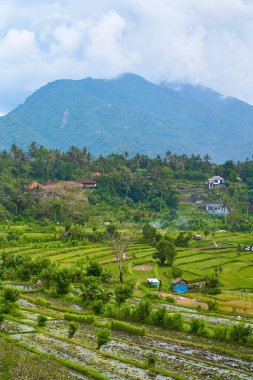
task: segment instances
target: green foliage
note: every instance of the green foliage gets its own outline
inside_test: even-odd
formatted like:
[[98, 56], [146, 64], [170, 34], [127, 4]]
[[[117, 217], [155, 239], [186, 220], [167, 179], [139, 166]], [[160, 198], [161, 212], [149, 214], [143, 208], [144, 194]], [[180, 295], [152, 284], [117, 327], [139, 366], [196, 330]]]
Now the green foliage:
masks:
[[156, 326], [162, 327], [165, 325], [165, 321], [167, 316], [167, 311], [165, 307], [163, 307], [152, 311], [150, 315], [150, 323]]
[[81, 323], [93, 324], [95, 321], [95, 316], [93, 315], [81, 315], [76, 314], [66, 313], [64, 315], [64, 319], [66, 320], [75, 321]]
[[206, 284], [202, 291], [206, 293], [211, 295], [215, 295], [221, 293], [221, 287], [220, 289], [221, 283], [219, 278], [219, 274], [216, 270], [216, 272], [208, 276], [206, 276]]
[[69, 288], [72, 280], [72, 275], [70, 271], [71, 270], [65, 269], [58, 269], [55, 273], [54, 277], [54, 281], [56, 285], [56, 292], [61, 295], [66, 294], [69, 292]]
[[146, 359], [147, 367], [150, 368], [154, 368], [155, 366], [156, 361], [156, 357], [155, 355], [151, 353], [152, 354], [148, 354]]
[[192, 238], [192, 233], [190, 232], [180, 232], [178, 236], [175, 239], [175, 246], [178, 247], [188, 247], [189, 243], [189, 242]]
[[20, 237], [20, 233], [17, 231], [11, 230], [13, 231], [9, 231], [7, 235], [7, 240], [10, 241], [18, 241]]
[[244, 215], [242, 215], [238, 213], [230, 213], [227, 217], [227, 224], [229, 229], [234, 232], [236, 231], [243, 232], [252, 232], [253, 230], [252, 221]]
[[[180, 92], [161, 86], [152, 84], [138, 76], [128, 74], [112, 81], [85, 79], [81, 81], [55, 81], [40, 89], [27, 99], [24, 104], [1, 119], [0, 125], [1, 131], [9, 131], [2, 134], [2, 147], [9, 148], [11, 137], [15, 142], [20, 141], [22, 135], [22, 144], [27, 144], [38, 138], [48, 146], [54, 144], [57, 149], [64, 150], [68, 149], [69, 133], [71, 129], [71, 140], [78, 146], [86, 146], [90, 149], [92, 154], [109, 154], [117, 148], [118, 152], [124, 152], [128, 146], [131, 150], [131, 154], [138, 152], [145, 147], [144, 153], [148, 152], [153, 156], [166, 151], [168, 145], [178, 151], [184, 146], [184, 151], [192, 152], [192, 136], [198, 136], [194, 144], [196, 150], [204, 155], [206, 151], [212, 151], [212, 157], [220, 161], [226, 158], [238, 159], [251, 155], [251, 148], [250, 144], [252, 133], [250, 128], [252, 117], [250, 106], [234, 100], [230, 105], [227, 101], [220, 105], [220, 96], [213, 91], [187, 85], [183, 85]], [[29, 155], [36, 160], [32, 167], [33, 171], [37, 171], [41, 178], [46, 177], [52, 166], [50, 158], [44, 148], [32, 143], [29, 148]], [[167, 159], [172, 161], [174, 165], [178, 167], [178, 177], [182, 178], [188, 170], [194, 173], [198, 156], [188, 164], [182, 155], [181, 160], [173, 160], [173, 155], [168, 152]], [[15, 146], [11, 153], [15, 159], [13, 170], [16, 175], [25, 174], [27, 170], [23, 152]], [[56, 173], [64, 177], [70, 176], [72, 171], [76, 169], [72, 163], [58, 160], [58, 167], [53, 167]], [[90, 159], [88, 155], [73, 148], [70, 152], [79, 165], [79, 170], [83, 169], [84, 164], [89, 164]], [[68, 119], [66, 128], [61, 128], [61, 134], [57, 133], [62, 121], [62, 114], [67, 104], [71, 115]], [[231, 130], [235, 130], [239, 124], [241, 128], [241, 143], [244, 148], [233, 149], [238, 143], [238, 134], [231, 134]], [[224, 166], [224, 174], [233, 180], [235, 164]], [[223, 125], [223, 130], [218, 134], [213, 133], [211, 141], [205, 139], [211, 130], [219, 130], [219, 125]], [[125, 136], [120, 129], [121, 125], [128, 125], [128, 142], [127, 147]], [[209, 156], [202, 164], [204, 174], [210, 167]], [[136, 169], [147, 167], [141, 164], [140, 154], [136, 161]], [[141, 125], [145, 126], [145, 134], [140, 134]], [[202, 134], [199, 133], [198, 125], [202, 125]], [[227, 141], [221, 148], [220, 141]], [[109, 113], [108, 104], [113, 104]], [[82, 134], [84, 126], [86, 131], [85, 135]], [[100, 134], [95, 133], [100, 127]], [[36, 124], [36, 131], [32, 128]]]
[[9, 302], [13, 303], [17, 301], [19, 297], [20, 293], [20, 291], [18, 289], [10, 287], [5, 287], [3, 290], [3, 302]]
[[101, 277], [103, 270], [101, 266], [96, 262], [90, 262], [86, 269], [86, 276], [91, 277], [89, 276], [97, 277]]
[[174, 297], [170, 296], [166, 296], [165, 299], [168, 303], [173, 303], [174, 304], [176, 302]]
[[151, 256], [158, 261], [163, 266], [167, 264], [167, 265], [172, 266], [173, 263], [175, 259], [176, 255], [175, 244], [170, 241], [163, 239], [161, 239], [156, 246], [156, 251], [158, 251]]
[[230, 334], [230, 339], [235, 342], [239, 342], [246, 343], [252, 331], [252, 327], [251, 326], [240, 323], [241, 324], [236, 324], [231, 327]]
[[150, 245], [154, 246], [158, 243], [161, 238], [161, 235], [156, 228], [149, 224], [145, 224], [142, 229], [142, 234], [144, 239], [148, 241]]
[[109, 329], [105, 328], [102, 328], [97, 331], [97, 349], [99, 349], [104, 345], [110, 342], [111, 338], [111, 331]]
[[80, 326], [79, 323], [72, 321], [68, 323], [68, 327], [69, 331], [68, 336], [70, 338], [72, 338], [77, 330]]
[[112, 320], [111, 323], [111, 328], [115, 330], [122, 331], [124, 331], [130, 334], [135, 335], [144, 336], [146, 332], [146, 329], [143, 327], [138, 327], [125, 322], [118, 321], [114, 320]]
[[34, 301], [36, 305], [47, 307], [49, 307], [53, 304], [50, 301], [40, 297], [36, 297], [36, 299]]
[[126, 300], [127, 298], [131, 297], [133, 293], [133, 289], [131, 285], [129, 284], [121, 284], [116, 286], [114, 291], [115, 299], [115, 300], [119, 306], [120, 305], [123, 304]]
[[40, 315], [42, 314], [38, 315], [37, 320], [37, 324], [39, 327], [43, 327], [45, 326], [47, 321], [47, 317], [44, 315]]
[[190, 322], [190, 331], [194, 334], [201, 335], [203, 332], [205, 327], [205, 323], [204, 320], [200, 319], [193, 318]]
[[93, 301], [92, 304], [92, 308], [93, 312], [97, 315], [101, 314], [103, 310], [103, 301], [101, 300], [95, 300], [97, 301]]
[[182, 269], [178, 267], [172, 266], [171, 270], [171, 274], [173, 278], [181, 277], [183, 273], [183, 270]]
[[213, 300], [208, 300], [207, 303], [209, 312], [210, 311], [217, 311], [219, 307], [217, 301]]
[[133, 311], [133, 319], [138, 322], [143, 323], [145, 323], [148, 319], [150, 315], [152, 308], [150, 302], [146, 301], [142, 301], [137, 304]]
[[1, 326], [3, 323], [5, 318], [3, 313], [0, 311], [0, 328], [1, 330]]
[[169, 326], [172, 330], [181, 331], [183, 330], [183, 319], [181, 314], [180, 313], [176, 313], [171, 316], [172, 315], [168, 315], [168, 318], [166, 323], [168, 324], [168, 328]]
[[95, 277], [85, 277], [83, 280], [83, 284], [81, 285], [81, 289], [82, 293], [81, 296], [83, 301], [92, 301], [101, 300], [104, 302], [108, 302], [110, 299], [112, 295], [112, 291], [105, 286], [104, 285], [99, 278]]
[[218, 326], [214, 326], [213, 333], [214, 331], [214, 339], [221, 341], [225, 341], [227, 340], [229, 335], [230, 329], [228, 326], [216, 325]]
[[10, 314], [14, 316], [19, 316], [20, 312], [19, 311], [19, 305], [17, 301], [19, 297], [20, 293], [19, 290], [11, 287], [4, 287], [2, 293], [2, 297], [1, 313], [6, 314]]

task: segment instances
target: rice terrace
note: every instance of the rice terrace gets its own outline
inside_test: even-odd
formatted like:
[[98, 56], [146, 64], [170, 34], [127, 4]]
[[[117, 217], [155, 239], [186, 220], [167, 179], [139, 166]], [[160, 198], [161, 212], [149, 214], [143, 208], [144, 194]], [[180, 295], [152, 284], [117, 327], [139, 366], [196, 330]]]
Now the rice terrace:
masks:
[[253, 69], [253, 0], [137, 0], [133, 1], [97, 0], [0, 0], [0, 347], [0, 380], [253, 380]]
[[[134, 241], [126, 250], [123, 262], [123, 270], [128, 284], [133, 284], [133, 290], [127, 295], [127, 288], [115, 295], [117, 303], [113, 302], [111, 293], [117, 282], [118, 274], [117, 262], [109, 244], [91, 241], [93, 232], [87, 229], [89, 237], [77, 243], [68, 238], [61, 239], [62, 227], [33, 227], [23, 224], [1, 226], [1, 238], [15, 234], [20, 237], [9, 246], [2, 244], [1, 252], [3, 265], [2, 282], [4, 286], [5, 308], [11, 309], [3, 320], [0, 350], [2, 369], [14, 378], [25, 378], [23, 374], [18, 375], [19, 368], [10, 365], [16, 354], [22, 357], [20, 366], [25, 366], [29, 379], [39, 370], [34, 366], [28, 367], [29, 358], [38, 360], [38, 366], [43, 363], [47, 378], [118, 379], [253, 379], [252, 349], [253, 339], [251, 331], [253, 323], [253, 276], [250, 268], [253, 264], [253, 253], [248, 251], [238, 251], [238, 245], [247, 246], [251, 241], [251, 235], [243, 233], [217, 232], [214, 246], [212, 236], [200, 241], [191, 240], [188, 248], [178, 248], [173, 266], [182, 271], [181, 276], [190, 283], [212, 274], [215, 268], [219, 268], [222, 293], [212, 295], [194, 290], [184, 294], [173, 293], [171, 285], [173, 278], [168, 269], [158, 263], [152, 256], [156, 250], [143, 237], [139, 230]], [[72, 281], [68, 281], [69, 290], [60, 289], [61, 281], [57, 282], [59, 290], [54, 291], [55, 283], [47, 268], [41, 268], [40, 275], [33, 275], [32, 262], [37, 263], [48, 260], [63, 277], [67, 268], [72, 274]], [[158, 278], [162, 283], [161, 289], [146, 286], [147, 278]], [[81, 269], [86, 269], [96, 274], [88, 282], [80, 279]], [[110, 336], [99, 348], [98, 337], [101, 331], [110, 331]], [[9, 294], [11, 288], [15, 294]]]

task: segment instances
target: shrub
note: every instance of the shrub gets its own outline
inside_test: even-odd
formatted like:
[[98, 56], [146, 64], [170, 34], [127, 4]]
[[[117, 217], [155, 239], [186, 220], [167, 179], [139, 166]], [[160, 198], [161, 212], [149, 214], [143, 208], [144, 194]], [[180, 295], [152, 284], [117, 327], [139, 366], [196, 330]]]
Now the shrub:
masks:
[[120, 305], [125, 302], [127, 298], [131, 297], [133, 293], [133, 288], [128, 284], [124, 285], [120, 284], [122, 285], [117, 285], [115, 289], [115, 299], [117, 303], [118, 304]]
[[100, 349], [102, 345], [106, 344], [107, 343], [111, 340], [111, 333], [109, 329], [107, 328], [102, 328], [97, 331], [97, 349]]
[[175, 298], [170, 296], [166, 296], [165, 300], [169, 303], [173, 303], [174, 305], [175, 301]]
[[147, 301], [142, 301], [137, 305], [133, 311], [133, 318], [135, 321], [144, 323], [149, 317], [151, 312], [151, 304]]
[[39, 327], [43, 327], [45, 326], [47, 321], [47, 317], [43, 315], [38, 315], [37, 320], [37, 324]]
[[166, 308], [164, 307], [153, 311], [150, 316], [150, 323], [155, 325], [156, 326], [163, 327], [165, 324], [167, 313]]
[[70, 321], [68, 325], [69, 329], [69, 332], [68, 337], [71, 338], [73, 337], [76, 331], [80, 326], [79, 323], [72, 321], [71, 322]]
[[200, 335], [203, 331], [205, 327], [205, 322], [203, 320], [194, 318], [194, 319], [191, 320], [190, 325], [191, 330], [190, 331], [194, 334]]
[[182, 331], [183, 329], [183, 319], [181, 315], [182, 314], [177, 313], [173, 314], [166, 313], [165, 317], [164, 318], [163, 326], [171, 330]]
[[91, 276], [96, 277], [100, 277], [102, 274], [102, 270], [103, 272], [101, 265], [100, 265], [96, 262], [92, 262], [87, 266], [86, 271], [86, 276], [90, 277]]
[[121, 308], [115, 307], [117, 306], [113, 303], [107, 303], [104, 308], [104, 315], [109, 318], [117, 318], [119, 315]]
[[209, 300], [207, 302], [209, 312], [210, 311], [217, 311], [219, 307], [217, 301]]
[[118, 314], [120, 319], [127, 320], [132, 320], [132, 315], [133, 309], [131, 305], [126, 303], [127, 304], [122, 305], [119, 310], [119, 314]]
[[[156, 300], [160, 299], [160, 298], [158, 294], [151, 293], [146, 294], [144, 297], [146, 298], [144, 299]], [[146, 286], [148, 286], [147, 283]]]
[[221, 341], [226, 341], [228, 339], [229, 331], [230, 330], [228, 326], [223, 326], [217, 325], [219, 326], [215, 326], [213, 330], [214, 334], [214, 338]]
[[151, 353], [152, 354], [148, 354], [147, 357], [146, 361], [147, 365], [148, 368], [152, 368], [155, 367], [156, 360], [156, 356], [155, 355]]
[[181, 315], [182, 314], [176, 313], [172, 316], [172, 326], [173, 330], [182, 331], [183, 327], [183, 319]]
[[208, 294], [211, 295], [216, 295], [221, 293], [221, 288], [217, 287], [211, 288], [212, 287], [208, 287], [206, 288], [205, 288], [203, 292]]
[[3, 298], [4, 302], [8, 301], [13, 303], [17, 301], [19, 297], [20, 293], [19, 290], [11, 287], [5, 287], [3, 293]]
[[245, 343], [248, 339], [250, 335], [252, 330], [251, 326], [248, 326], [244, 324], [240, 323], [233, 326], [230, 331], [230, 339], [235, 342], [241, 342]]
[[92, 309], [94, 313], [98, 315], [102, 313], [103, 305], [103, 301], [101, 300], [97, 300], [93, 302], [92, 303]]

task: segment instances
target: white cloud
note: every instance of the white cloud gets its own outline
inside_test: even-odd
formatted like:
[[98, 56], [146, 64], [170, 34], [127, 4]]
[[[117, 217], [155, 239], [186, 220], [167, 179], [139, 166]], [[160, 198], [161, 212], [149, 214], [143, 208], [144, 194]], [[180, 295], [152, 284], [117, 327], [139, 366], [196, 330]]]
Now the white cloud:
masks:
[[124, 46], [124, 32], [126, 28], [126, 21], [117, 13], [111, 10], [109, 13], [104, 15], [98, 23], [89, 30], [89, 37], [86, 52], [86, 59], [88, 63], [86, 71], [87, 70], [96, 76], [109, 77], [114, 76], [126, 71], [130, 71], [134, 70], [136, 64], [140, 61], [140, 57], [138, 53], [127, 49]]
[[253, 2], [248, 0], [105, 0], [39, 0], [35, 2], [31, 0], [0, 0], [0, 110], [5, 111], [22, 101], [24, 96], [49, 81], [61, 78], [80, 78], [91, 76], [109, 78], [125, 72], [134, 72], [154, 81], [173, 80], [186, 81], [209, 86], [227, 95], [232, 95], [253, 103], [253, 75], [251, 65], [253, 58], [253, 23]]

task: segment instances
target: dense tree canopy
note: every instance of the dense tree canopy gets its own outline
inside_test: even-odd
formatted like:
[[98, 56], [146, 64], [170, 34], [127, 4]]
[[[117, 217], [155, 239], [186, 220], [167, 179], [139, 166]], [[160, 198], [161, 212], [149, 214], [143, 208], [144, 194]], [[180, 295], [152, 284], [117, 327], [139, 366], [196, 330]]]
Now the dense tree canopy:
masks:
[[[233, 206], [242, 204], [244, 208], [249, 207], [250, 212], [253, 207], [253, 160], [248, 159], [244, 162], [227, 161], [223, 164], [215, 164], [211, 162], [209, 156], [191, 155], [176, 155], [169, 151], [162, 157], [158, 156], [154, 158], [141, 154], [137, 154], [133, 157], [129, 157], [127, 151], [123, 154], [112, 154], [106, 157], [93, 158], [86, 148], [80, 149], [72, 145], [65, 153], [55, 149], [48, 149], [34, 142], [25, 151], [14, 145], [7, 151], [0, 152], [0, 216], [4, 219], [13, 219], [38, 220], [47, 219], [56, 222], [64, 222], [69, 219], [83, 225], [89, 221], [94, 225], [99, 214], [100, 220], [113, 219], [113, 215], [117, 209], [117, 218], [119, 222], [127, 220], [144, 223], [162, 214], [166, 214], [168, 220], [177, 218], [178, 206], [185, 188], [192, 188], [196, 185], [203, 186], [208, 177], [215, 175], [224, 176], [227, 182], [227, 189], [225, 193], [218, 195], [225, 202], [230, 202], [233, 198]], [[74, 181], [83, 177], [93, 177], [98, 185], [94, 191], [86, 191], [78, 186]], [[26, 185], [34, 180], [42, 184], [49, 180], [54, 182], [49, 189], [44, 189], [43, 193], [38, 189], [28, 190]], [[250, 230], [245, 221], [237, 222], [231, 217], [227, 220], [232, 223], [232, 229]], [[196, 229], [199, 217], [193, 222], [187, 221], [185, 228], [192, 228], [191, 224]], [[192, 199], [197, 199], [197, 192], [192, 191]], [[215, 195], [209, 194], [209, 200], [215, 200]]]

